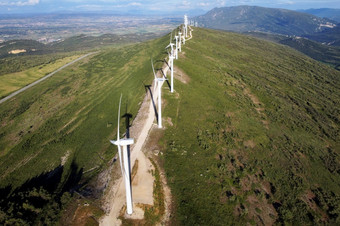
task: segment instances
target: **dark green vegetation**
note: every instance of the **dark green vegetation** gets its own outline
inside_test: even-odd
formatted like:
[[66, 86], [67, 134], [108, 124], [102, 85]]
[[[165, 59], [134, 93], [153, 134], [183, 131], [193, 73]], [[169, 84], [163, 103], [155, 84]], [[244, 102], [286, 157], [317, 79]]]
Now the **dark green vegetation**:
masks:
[[198, 21], [199, 25], [210, 28], [225, 30], [230, 30], [239, 32], [256, 31], [288, 35], [298, 35], [311, 34], [325, 29], [324, 25], [330, 25], [335, 23], [328, 19], [319, 17], [304, 13], [289, 10], [281, 9], [266, 8], [254, 6], [237, 6], [235, 7], [230, 7], [216, 8], [201, 16], [195, 17], [194, 20]]
[[330, 65], [334, 67], [338, 70], [340, 70], [340, 47], [336, 46], [332, 46], [326, 45], [300, 37], [288, 37], [281, 35], [277, 35], [265, 33], [255, 32], [247, 32], [245, 34], [271, 41], [285, 45], [289, 46], [294, 49], [299, 51], [314, 59], [319, 61]]
[[320, 17], [325, 17], [331, 19], [340, 23], [340, 9], [324, 8], [320, 8], [322, 9], [315, 9], [299, 10], [301, 12], [307, 13]]
[[20, 53], [17, 55], [39, 55], [62, 52], [66, 52], [86, 50], [94, 49], [95, 48], [106, 47], [110, 45], [121, 45], [128, 44], [145, 41], [155, 37], [155, 34], [149, 33], [145, 33], [143, 34], [128, 34], [124, 35], [106, 34], [97, 37], [93, 36], [81, 35], [68, 38], [62, 41], [54, 42], [47, 44], [43, 44], [37, 41], [31, 40], [13, 40], [4, 42], [0, 44], [2, 46], [0, 49], [0, 59], [6, 57], [15, 55], [8, 52], [15, 50], [24, 50], [27, 52]]
[[116, 149], [108, 140], [115, 137], [116, 118], [119, 96], [123, 92], [123, 101], [122, 114], [128, 112], [135, 117], [145, 91], [144, 85], [151, 84], [153, 78], [151, 74], [150, 63], [150, 55], [155, 59], [162, 59], [164, 47], [168, 41], [168, 36], [157, 40], [124, 47], [104, 50], [94, 56], [73, 65], [1, 105], [0, 112], [0, 195], [0, 224], [36, 225], [43, 224], [49, 225], [58, 220], [61, 210], [73, 199], [72, 195], [73, 191], [78, 191], [84, 195], [101, 194], [106, 185], [100, 184], [98, 188], [85, 188], [87, 184], [97, 176], [99, 172], [108, 167], [108, 163], [116, 153]]
[[169, 117], [174, 125], [166, 128], [162, 143], [164, 147], [164, 162], [168, 183], [171, 187], [175, 205], [176, 212], [172, 220], [175, 225], [246, 225], [246, 223], [270, 225], [274, 223], [292, 225], [327, 224], [334, 225], [340, 223], [340, 147], [339, 143], [340, 81], [340, 72], [311, 59], [288, 47], [238, 34], [194, 28], [194, 38], [183, 47], [183, 53], [175, 64], [191, 79], [186, 85], [175, 79], [175, 89], [178, 95], [172, 95], [168, 92], [164, 92], [165, 100], [164, 118]]

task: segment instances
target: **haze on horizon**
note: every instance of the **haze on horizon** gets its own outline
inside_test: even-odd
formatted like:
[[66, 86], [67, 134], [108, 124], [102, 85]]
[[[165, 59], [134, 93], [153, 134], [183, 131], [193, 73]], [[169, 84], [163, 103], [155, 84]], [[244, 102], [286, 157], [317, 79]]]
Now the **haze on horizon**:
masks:
[[282, 8], [295, 10], [299, 9], [320, 8], [340, 8], [340, 0], [197, 0], [166, 0], [162, 1], [154, 0], [0, 0], [0, 14], [41, 13], [61, 12], [65, 11], [72, 12], [101, 12], [101, 11], [117, 13], [148, 14], [169, 14], [187, 12], [201, 12], [208, 11], [216, 7], [225, 7], [241, 5], [253, 5], [274, 8]]

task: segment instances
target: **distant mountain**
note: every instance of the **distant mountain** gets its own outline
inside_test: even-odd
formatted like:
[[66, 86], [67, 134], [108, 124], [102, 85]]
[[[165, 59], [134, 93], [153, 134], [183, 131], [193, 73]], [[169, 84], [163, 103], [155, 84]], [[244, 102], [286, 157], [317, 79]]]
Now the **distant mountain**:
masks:
[[326, 18], [320, 18], [310, 14], [298, 12], [290, 10], [282, 9], [266, 8], [254, 6], [238, 6], [232, 7], [215, 8], [204, 15], [193, 18], [198, 21], [199, 25], [205, 27], [224, 30], [228, 30], [240, 32], [253, 31], [267, 32], [288, 35], [296, 35], [300, 36], [317, 32], [322, 31], [327, 28], [332, 28], [336, 26], [335, 22]]
[[299, 10], [297, 11], [302, 12], [314, 15], [319, 17], [328, 18], [338, 22], [339, 24], [340, 22], [340, 9], [322, 8], [320, 9], [311, 9], [303, 10]]
[[334, 28], [330, 29], [326, 29], [320, 32], [319, 32], [312, 34], [304, 35], [304, 37], [305, 37], [312, 40], [328, 45], [336, 46], [340, 46], [340, 24]]

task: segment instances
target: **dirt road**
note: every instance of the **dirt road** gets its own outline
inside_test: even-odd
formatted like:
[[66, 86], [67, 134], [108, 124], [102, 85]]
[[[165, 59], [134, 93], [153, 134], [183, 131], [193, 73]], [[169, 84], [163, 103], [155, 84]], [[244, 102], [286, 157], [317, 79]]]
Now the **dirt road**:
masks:
[[[143, 146], [146, 140], [155, 120], [155, 113], [153, 104], [150, 97], [149, 92], [146, 96], [134, 122], [130, 130], [131, 137], [135, 138], [135, 144], [131, 146], [131, 155], [130, 153], [131, 169], [135, 164], [136, 160], [138, 160], [138, 170], [136, 175], [132, 181], [132, 193], [134, 205], [134, 210], [133, 219], [140, 219], [144, 217], [144, 212], [139, 209], [135, 204], [139, 203], [144, 204], [153, 205], [153, 186], [154, 180], [150, 171], [153, 167], [150, 161], [142, 151]], [[110, 193], [109, 197], [113, 197], [109, 202], [110, 208], [111, 206], [110, 212], [101, 219], [100, 225], [120, 225], [122, 221], [118, 219], [120, 212], [126, 201], [125, 194], [125, 186], [121, 177], [116, 186], [112, 187]], [[155, 103], [159, 94], [157, 89], [155, 91], [152, 95]], [[167, 65], [163, 70], [165, 75], [169, 69]], [[149, 90], [153, 90], [153, 86], [152, 88]]]

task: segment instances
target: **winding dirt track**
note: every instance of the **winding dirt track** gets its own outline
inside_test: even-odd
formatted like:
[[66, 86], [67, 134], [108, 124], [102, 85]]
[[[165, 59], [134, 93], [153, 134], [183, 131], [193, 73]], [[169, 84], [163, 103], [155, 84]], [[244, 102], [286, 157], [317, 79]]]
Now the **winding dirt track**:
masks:
[[56, 73], [69, 66], [91, 55], [96, 53], [98, 52], [92, 52], [78, 58], [69, 63], [68, 63], [56, 70], [40, 79], [18, 90], [12, 93], [4, 98], [0, 100], [0, 104], [12, 98], [17, 95], [34, 86], [52, 76]]
[[[135, 144], [131, 146], [130, 163], [132, 169], [138, 159], [138, 171], [136, 175], [132, 180], [132, 197], [134, 204], [134, 212], [131, 218], [138, 219], [143, 219], [145, 213], [136, 206], [137, 203], [153, 205], [153, 183], [154, 179], [150, 173], [150, 169], [153, 169], [153, 166], [142, 150], [146, 140], [155, 120], [155, 113], [153, 103], [155, 103], [159, 95], [158, 88], [151, 87], [150, 90], [155, 90], [152, 94], [153, 102], [148, 92], [145, 97], [142, 105], [131, 128], [131, 137], [135, 138]], [[121, 225], [121, 220], [117, 218], [120, 216], [120, 212], [125, 204], [126, 200], [125, 193], [125, 185], [121, 176], [117, 181], [116, 186], [112, 186], [108, 195], [109, 199], [107, 205], [109, 205], [109, 212], [100, 221], [100, 225], [108, 226], [117, 225]], [[163, 73], [166, 75], [169, 69], [170, 62], [168, 61], [163, 69]], [[189, 25], [190, 32], [188, 40], [192, 39], [192, 29]], [[160, 85], [162, 86], [164, 82]]]
[[[134, 203], [139, 203], [153, 205], [153, 178], [150, 180], [149, 176], [147, 175], [152, 167], [152, 165], [142, 151], [143, 146], [146, 140], [155, 120], [155, 113], [152, 101], [148, 97], [148, 93], [131, 128], [131, 137], [135, 137], [135, 144], [131, 146], [131, 152], [130, 156], [131, 166], [132, 169], [137, 159], [138, 161], [138, 169], [140, 173], [137, 173], [137, 178], [134, 178], [132, 182], [133, 198]], [[125, 186], [121, 177], [117, 183], [118, 187], [113, 187], [110, 192], [111, 193], [115, 193], [112, 198], [109, 201], [111, 207], [110, 212], [101, 219], [100, 225], [106, 225], [108, 226], [121, 224], [121, 220], [118, 219], [121, 210], [125, 204], [126, 200], [125, 195]], [[159, 94], [158, 89], [154, 89], [153, 100], [155, 103]], [[164, 70], [165, 75], [169, 69], [168, 65]], [[143, 212], [135, 211], [136, 207], [134, 204], [134, 211], [143, 215]], [[133, 216], [138, 219], [143, 218], [143, 216]], [[149, 106], [143, 110], [143, 105]], [[141, 129], [137, 128], [142, 125]]]

